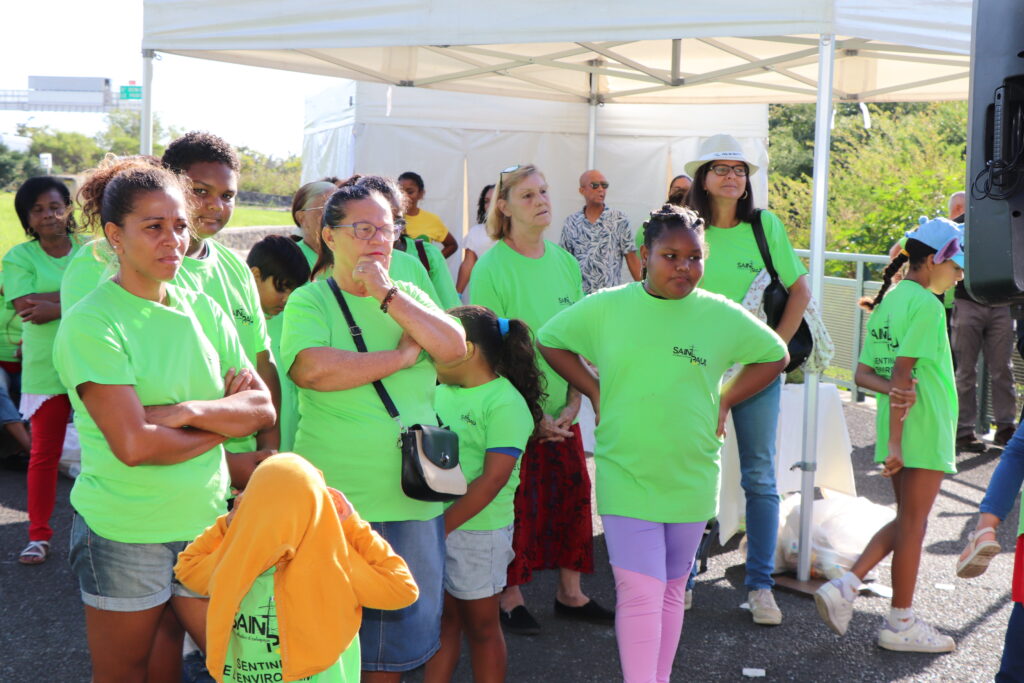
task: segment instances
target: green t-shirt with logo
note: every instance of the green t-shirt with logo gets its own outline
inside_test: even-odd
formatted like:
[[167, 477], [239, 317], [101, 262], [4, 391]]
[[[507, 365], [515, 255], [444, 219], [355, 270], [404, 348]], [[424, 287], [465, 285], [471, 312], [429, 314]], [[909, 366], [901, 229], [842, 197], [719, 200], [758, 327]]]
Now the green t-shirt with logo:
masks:
[[[442, 384], [437, 389], [435, 399], [436, 412], [443, 424], [451, 428], [459, 437], [459, 464], [468, 483], [482, 475], [487, 451], [499, 448], [514, 448], [522, 452], [534, 428], [533, 418], [524, 398], [506, 378], [500, 377], [483, 385], [469, 388]], [[519, 465], [518, 461], [507, 483], [486, 507], [459, 528], [470, 530], [494, 530], [510, 526], [514, 520], [513, 502], [515, 491], [519, 483]], [[500, 452], [500, 457], [514, 457]]]
[[[223, 679], [225, 683], [256, 683], [282, 681], [282, 666], [280, 648], [280, 637], [276, 608], [274, 578], [276, 567], [272, 567], [256, 578], [247, 594], [242, 598], [234, 619], [226, 653]], [[344, 651], [338, 661], [320, 673], [296, 680], [313, 683], [358, 683], [361, 664], [358, 634], [350, 646]], [[292, 647], [302, 647], [300, 643]]]
[[[736, 302], [742, 302], [754, 279], [764, 267], [751, 224], [747, 222], [742, 222], [732, 228], [705, 227], [705, 240], [709, 249], [701, 286], [705, 290], [721, 294]], [[791, 246], [784, 226], [775, 214], [766, 210], [761, 212], [762, 225], [774, 266], [783, 284], [788, 288], [802, 275], [807, 274], [807, 270]]]
[[[472, 304], [488, 307], [500, 317], [522, 319], [535, 332], [556, 314], [583, 299], [582, 279], [578, 261], [564, 249], [545, 239], [545, 255], [536, 259], [521, 255], [506, 244], [501, 239], [479, 259], [472, 272], [470, 287]], [[544, 413], [556, 418], [566, 405], [567, 382], [550, 367], [538, 352], [537, 359], [546, 381], [547, 398], [543, 405]]]
[[[74, 388], [84, 383], [133, 386], [142, 406], [177, 404], [187, 400], [217, 400], [224, 395], [224, 375], [229, 367], [251, 368], [232, 325], [220, 307], [203, 293], [168, 285], [165, 305], [132, 295], [109, 279], [80, 301], [63, 320], [54, 346], [54, 362], [72, 403], [82, 451], [82, 469], [71, 492], [71, 504], [98, 535], [123, 543], [157, 543], [193, 540], [224, 510], [229, 481], [221, 445], [179, 464], [127, 466], [116, 457]], [[208, 335], [207, 330], [220, 330], [217, 335]]]
[[[23, 324], [21, 318], [16, 312], [12, 304], [5, 299], [0, 299], [0, 361], [15, 362], [21, 361], [17, 354], [21, 346]], [[2, 287], [3, 279], [3, 271], [0, 271], [0, 287]]]
[[[3, 257], [4, 296], [8, 304], [25, 295], [59, 292], [64, 271], [80, 247], [78, 237], [72, 236], [70, 252], [59, 258], [52, 257], [45, 252], [37, 239], [13, 246]], [[22, 330], [22, 392], [27, 394], [56, 395], [66, 393], [53, 366], [52, 356], [54, 340], [60, 325], [60, 318], [43, 324], [25, 323]], [[62, 306], [62, 311], [68, 310]]]
[[[911, 375], [918, 380], [916, 401], [909, 411], [903, 424], [902, 453], [905, 467], [928, 469], [951, 473], [955, 472], [955, 437], [958, 414], [958, 399], [943, 306], [933, 293], [912, 280], [903, 279], [890, 290], [869, 317], [865, 342], [858, 361], [869, 366], [880, 376], [891, 379], [896, 357], [917, 358]], [[889, 414], [889, 396], [878, 392], [877, 405], [875, 462], [882, 462], [888, 456]]]
[[[176, 285], [206, 294], [219, 304], [232, 321], [248, 360], [255, 368], [257, 353], [270, 350], [270, 342], [254, 279], [247, 265], [231, 250], [212, 238], [204, 242], [210, 249], [205, 259], [185, 258], [172, 283]], [[117, 272], [118, 262], [104, 237], [89, 242], [73, 260], [61, 285], [62, 301], [68, 301], [70, 307]], [[232, 439], [225, 443], [226, 450], [233, 452], [248, 452], [256, 449], [255, 434], [241, 439]], [[206, 330], [211, 336], [217, 334], [217, 330]]]
[[599, 512], [663, 523], [702, 522], [717, 515], [720, 481], [720, 440], [716, 435], [722, 374], [733, 365], [778, 361], [787, 351], [782, 339], [743, 308], [721, 296], [698, 289], [680, 300], [659, 299], [647, 293], [639, 282], [594, 293], [551, 319], [538, 333], [538, 342], [548, 347], [566, 349], [582, 355], [595, 364], [600, 374], [600, 421], [595, 434], [596, 491]]
[[[398, 424], [388, 414], [371, 383], [350, 389], [337, 391], [319, 391], [298, 387], [298, 426], [294, 449], [323, 472], [328, 485], [342, 491], [366, 520], [376, 522], [432, 519], [444, 512], [441, 503], [412, 500], [401, 490], [401, 459]], [[293, 292], [284, 311], [281, 351], [282, 366], [290, 369], [296, 357], [304, 349], [326, 347], [357, 352], [349, 328], [328, 283], [324, 281], [308, 284]], [[437, 424], [433, 408], [436, 374], [429, 356], [423, 352], [416, 363], [383, 379], [383, 383], [399, 411], [402, 425]], [[359, 297], [343, 293], [357, 325], [361, 328], [367, 349], [371, 352], [396, 349], [403, 330], [391, 316], [381, 311], [379, 303], [372, 297]], [[426, 308], [437, 308], [421, 290], [406, 282], [394, 281], [397, 287]]]

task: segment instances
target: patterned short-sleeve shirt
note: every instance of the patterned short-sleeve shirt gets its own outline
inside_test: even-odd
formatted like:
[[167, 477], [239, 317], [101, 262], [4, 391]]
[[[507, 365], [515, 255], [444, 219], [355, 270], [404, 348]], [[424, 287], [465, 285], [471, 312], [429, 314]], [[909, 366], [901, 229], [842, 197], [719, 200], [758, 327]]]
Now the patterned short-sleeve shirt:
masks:
[[606, 206], [594, 224], [585, 217], [585, 209], [581, 209], [567, 217], [563, 226], [560, 245], [579, 261], [583, 282], [583, 289], [586, 294], [621, 284], [621, 271], [623, 259], [628, 253], [636, 251], [628, 220], [624, 213]]

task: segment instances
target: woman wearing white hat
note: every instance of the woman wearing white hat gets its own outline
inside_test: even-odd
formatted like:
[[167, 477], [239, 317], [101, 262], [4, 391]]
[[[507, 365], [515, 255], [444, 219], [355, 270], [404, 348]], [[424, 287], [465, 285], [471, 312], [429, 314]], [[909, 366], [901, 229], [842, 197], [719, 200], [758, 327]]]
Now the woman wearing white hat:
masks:
[[[685, 172], [694, 178], [686, 203], [705, 219], [709, 255], [700, 287], [740, 303], [764, 265], [751, 225], [759, 215], [774, 266], [790, 294], [786, 308], [776, 331], [787, 344], [797, 330], [810, 297], [805, 268], [790, 245], [785, 228], [774, 213], [755, 209], [749, 177], [759, 169], [751, 162], [736, 139], [720, 133], [703, 142], [698, 159], [685, 164]], [[746, 528], [748, 544], [745, 583], [754, 623], [768, 625], [780, 624], [782, 616], [772, 596], [774, 557], [779, 517], [779, 502], [774, 469], [776, 430], [780, 404], [781, 380], [776, 380], [760, 393], [733, 407], [732, 414], [740, 457], [741, 484], [746, 496]]]

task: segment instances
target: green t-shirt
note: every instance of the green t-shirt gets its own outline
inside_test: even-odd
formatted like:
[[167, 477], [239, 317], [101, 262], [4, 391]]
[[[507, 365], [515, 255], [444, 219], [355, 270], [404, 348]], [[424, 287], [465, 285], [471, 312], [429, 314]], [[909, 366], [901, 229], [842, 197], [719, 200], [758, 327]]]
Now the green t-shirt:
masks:
[[[389, 416], [372, 385], [367, 384], [351, 389], [336, 391], [319, 391], [297, 387], [299, 419], [294, 449], [323, 472], [328, 485], [342, 491], [366, 520], [376, 522], [432, 519], [444, 512], [441, 503], [412, 500], [401, 490], [401, 459], [398, 423]], [[290, 369], [298, 353], [307, 348], [327, 347], [356, 352], [354, 342], [339, 306], [327, 282], [314, 282], [293, 292], [285, 308], [282, 337], [282, 366]], [[437, 424], [433, 408], [436, 374], [429, 356], [423, 353], [414, 365], [384, 378], [383, 382], [398, 410], [403, 425]], [[356, 322], [361, 328], [368, 351], [392, 350], [397, 348], [403, 330], [390, 315], [382, 313], [375, 298], [344, 295]], [[427, 308], [437, 309], [429, 297], [408, 282], [394, 281], [398, 288]]]
[[595, 364], [600, 374], [600, 422], [596, 431], [596, 488], [599, 512], [665, 523], [687, 523], [708, 520], [717, 514], [720, 483], [720, 440], [716, 435], [722, 374], [733, 365], [778, 361], [787, 350], [780, 337], [743, 308], [721, 296], [697, 289], [681, 300], [659, 299], [647, 293], [639, 282], [594, 293], [551, 319], [537, 334], [540, 344], [581, 354]]
[[[21, 345], [23, 323], [21, 317], [16, 312], [12, 304], [3, 298], [0, 302], [0, 361], [15, 362], [22, 360], [16, 355]], [[0, 287], [2, 287], [3, 279], [3, 271], [0, 271]]]
[[[223, 377], [229, 367], [251, 367], [226, 314], [207, 295], [168, 284], [166, 305], [136, 297], [112, 281], [106, 281], [83, 299], [64, 318], [55, 342], [54, 362], [70, 398], [81, 443], [82, 469], [72, 489], [71, 504], [97, 534], [122, 543], [159, 543], [192, 540], [223, 512], [229, 481], [221, 445], [182, 463], [167, 466], [145, 465], [130, 467], [117, 459], [74, 388], [86, 382], [133, 386], [143, 406], [175, 404], [188, 400], [214, 400], [223, 397]], [[208, 336], [206, 330], [220, 330], [219, 334]]]
[[[276, 611], [274, 579], [275, 567], [271, 568], [256, 578], [247, 594], [242, 598], [234, 620], [227, 648], [223, 681], [227, 683], [257, 683], [283, 681], [280, 648], [280, 636]], [[296, 680], [315, 683], [358, 683], [361, 664], [358, 634], [350, 646], [344, 651], [338, 661], [320, 673]]]
[[[905, 467], [929, 469], [950, 473], [955, 473], [955, 435], [958, 416], [958, 399], [943, 306], [933, 293], [912, 280], [904, 279], [891, 289], [872, 313], [867, 324], [867, 331], [859, 362], [869, 366], [880, 376], [891, 379], [896, 357], [917, 358], [911, 375], [919, 381], [916, 387], [917, 398], [903, 424], [902, 453]], [[889, 414], [889, 396], [878, 393], [877, 405], [875, 462], [882, 462], [888, 456]]]
[[408, 253], [393, 249], [389, 269], [389, 277], [393, 280], [403, 281], [412, 283], [425, 293], [438, 307], [443, 309], [447, 308], [439, 295], [429, 275], [418, 258]]
[[[208, 257], [201, 259], [186, 257], [172, 283], [178, 286], [205, 293], [219, 304], [232, 321], [247, 358], [255, 368], [257, 353], [270, 350], [270, 342], [254, 279], [247, 265], [227, 247], [212, 239], [205, 242], [209, 247]], [[99, 238], [85, 245], [73, 260], [61, 285], [62, 301], [67, 300], [72, 306], [103, 282], [115, 274], [119, 266], [105, 238]], [[241, 439], [232, 439], [225, 443], [225, 448], [232, 452], [246, 452], [256, 450], [255, 434]], [[210, 336], [218, 334], [218, 330], [206, 330]]]
[[[534, 428], [533, 418], [523, 397], [506, 378], [501, 377], [477, 387], [467, 388], [442, 384], [436, 389], [435, 404], [437, 414], [443, 423], [459, 435], [459, 464], [468, 483], [482, 475], [487, 451], [499, 448], [514, 448], [522, 452]], [[514, 519], [513, 502], [515, 491], [519, 483], [519, 465], [518, 461], [507, 483], [486, 507], [459, 528], [470, 530], [495, 530], [511, 525]], [[506, 454], [498, 454], [502, 457], [514, 457]]]
[[[747, 222], [742, 222], [731, 229], [706, 226], [705, 237], [709, 250], [701, 286], [705, 290], [721, 294], [736, 302], [742, 302], [754, 279], [764, 267], [751, 224]], [[766, 210], [761, 212], [762, 224], [774, 266], [783, 284], [788, 288], [802, 275], [807, 274], [807, 270], [791, 246], [784, 226], [775, 214]]]
[[[80, 241], [73, 235], [69, 253], [59, 258], [53, 258], [44, 251], [38, 240], [21, 243], [11, 248], [2, 259], [4, 278], [4, 295], [7, 303], [25, 295], [59, 292], [64, 271], [80, 247]], [[22, 330], [22, 392], [27, 394], [56, 395], [66, 393], [53, 366], [52, 356], [54, 340], [61, 321], [57, 319], [43, 324], [25, 323]], [[68, 310], [62, 306], [62, 311]]]
[[[434, 299], [445, 310], [462, 304], [443, 253], [433, 244], [424, 239], [423, 245], [429, 267], [429, 277], [438, 296]], [[403, 253], [413, 258], [423, 267], [414, 239], [406, 234], [403, 238], [406, 246], [406, 252], [395, 250], [395, 253]]]
[[[552, 242], [545, 240], [545, 254], [539, 259], [525, 257], [514, 250], [500, 239], [492, 248], [479, 259], [472, 272], [470, 287], [472, 304], [488, 307], [500, 317], [522, 319], [535, 332], [555, 315], [583, 298], [582, 279], [578, 262], [572, 255]], [[544, 413], [556, 418], [566, 405], [567, 382], [550, 367], [538, 352], [538, 364], [545, 378], [548, 396], [543, 405]]]

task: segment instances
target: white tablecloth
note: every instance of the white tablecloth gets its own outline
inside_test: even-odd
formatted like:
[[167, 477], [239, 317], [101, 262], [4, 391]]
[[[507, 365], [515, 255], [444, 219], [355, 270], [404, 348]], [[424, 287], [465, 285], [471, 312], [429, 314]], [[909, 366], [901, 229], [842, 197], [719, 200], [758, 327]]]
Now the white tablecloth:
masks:
[[[855, 496], [856, 490], [850, 457], [852, 449], [837, 385], [819, 382], [818, 393], [818, 430], [816, 486]], [[789, 468], [802, 460], [804, 384], [783, 385], [776, 443], [776, 478], [778, 490], [782, 494], [800, 490], [802, 470]], [[723, 544], [739, 530], [745, 517], [745, 497], [741, 487], [738, 451], [730, 416], [726, 440], [722, 450], [722, 478], [719, 516], [720, 540]]]

